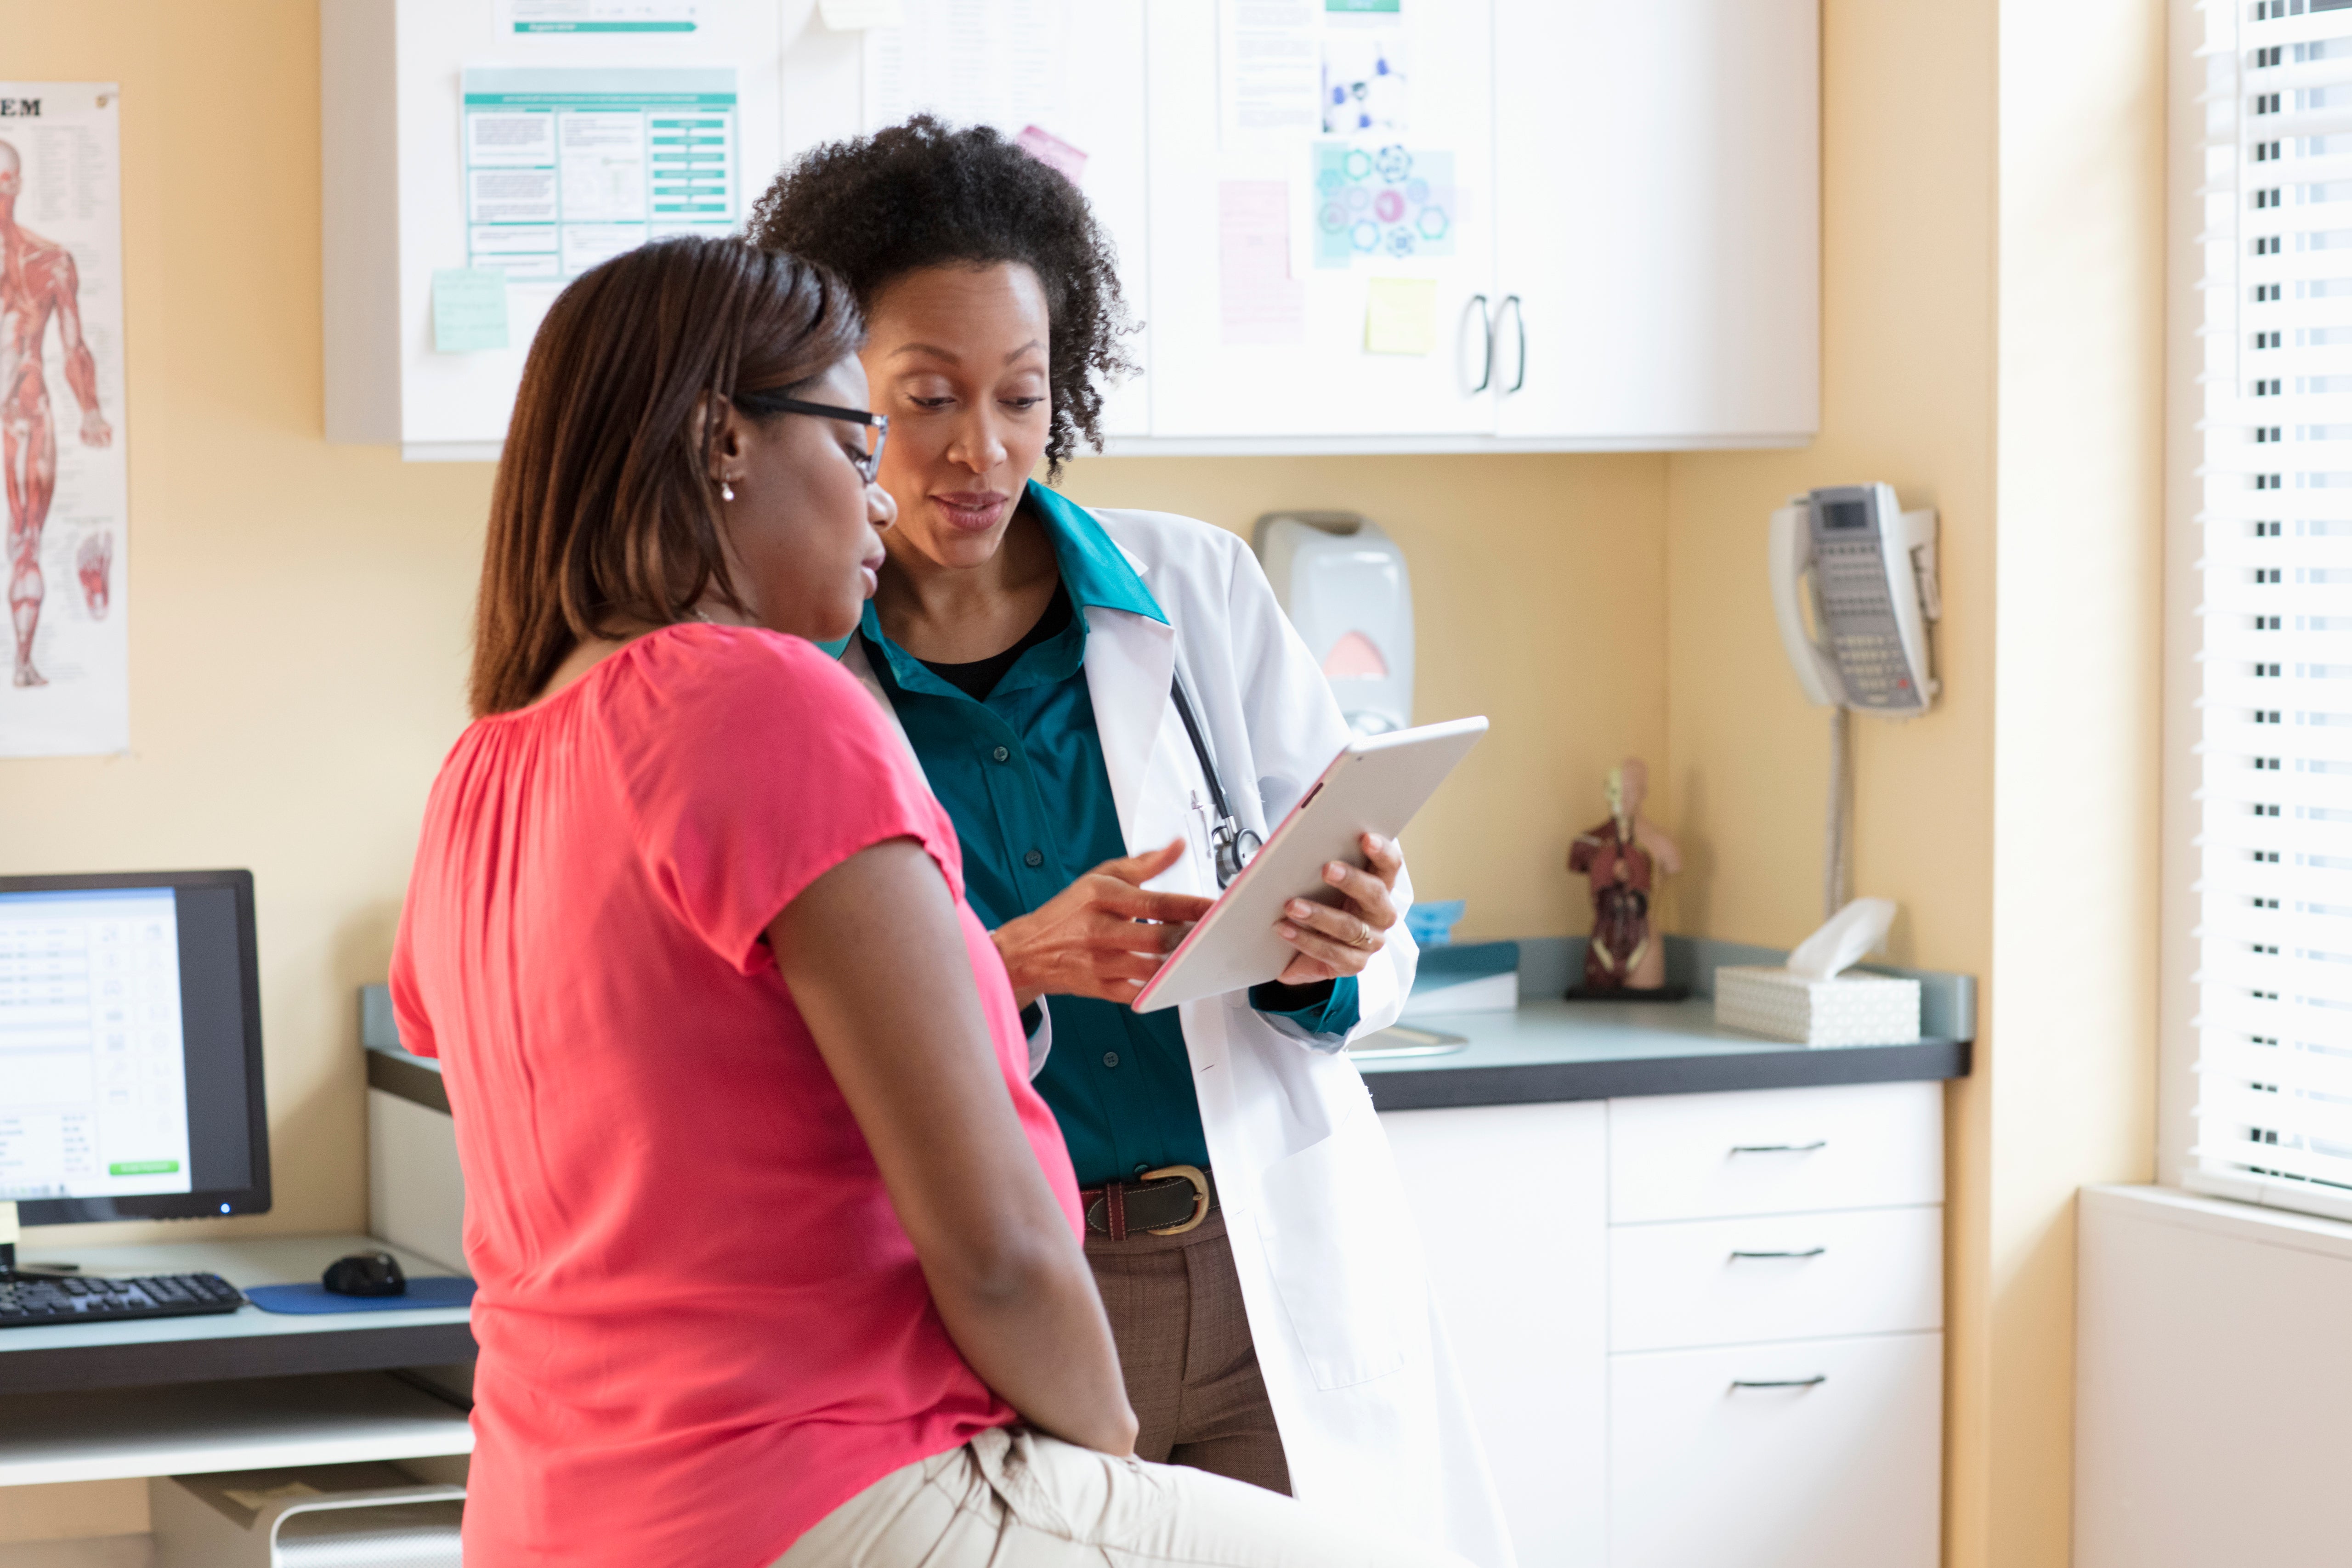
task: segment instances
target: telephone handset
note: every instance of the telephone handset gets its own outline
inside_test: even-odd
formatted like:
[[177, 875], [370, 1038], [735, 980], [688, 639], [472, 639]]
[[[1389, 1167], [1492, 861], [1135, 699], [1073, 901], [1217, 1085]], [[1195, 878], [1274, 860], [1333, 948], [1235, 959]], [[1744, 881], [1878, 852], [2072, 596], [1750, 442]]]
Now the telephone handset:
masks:
[[1772, 514], [1770, 543], [1771, 585], [1780, 631], [1803, 693], [1812, 704], [1903, 717], [1925, 712], [1939, 688], [1931, 669], [1927, 624], [1941, 616], [1936, 559], [1937, 514], [1933, 508], [1904, 512], [1887, 484], [1817, 488]]

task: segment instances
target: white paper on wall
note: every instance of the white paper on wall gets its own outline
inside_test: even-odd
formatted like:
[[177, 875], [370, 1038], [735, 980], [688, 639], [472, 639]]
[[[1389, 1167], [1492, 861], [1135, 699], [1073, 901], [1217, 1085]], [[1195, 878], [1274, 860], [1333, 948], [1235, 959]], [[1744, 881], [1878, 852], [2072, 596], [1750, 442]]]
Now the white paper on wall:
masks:
[[952, 124], [987, 124], [1012, 137], [1032, 125], [1057, 136], [1067, 132], [1070, 99], [1066, 39], [1072, 25], [1070, 0], [903, 0], [903, 26], [870, 27], [863, 36], [863, 123], [867, 133], [928, 111]]
[[128, 748], [127, 516], [118, 88], [109, 83], [0, 82], [0, 239], [12, 261], [0, 274], [0, 451], [6, 465], [7, 594], [11, 635], [10, 680], [0, 684], [0, 757], [113, 754]]
[[1316, 0], [1218, 0], [1219, 143], [1228, 152], [1276, 147], [1320, 129], [1321, 14]]

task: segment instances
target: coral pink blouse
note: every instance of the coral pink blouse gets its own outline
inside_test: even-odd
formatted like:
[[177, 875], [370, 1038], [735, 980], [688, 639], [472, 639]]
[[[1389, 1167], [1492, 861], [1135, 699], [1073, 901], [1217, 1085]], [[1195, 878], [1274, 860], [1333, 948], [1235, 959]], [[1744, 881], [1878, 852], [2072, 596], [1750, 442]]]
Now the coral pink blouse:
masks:
[[1024, 1037], [1000, 959], [964, 901], [961, 861], [950, 822], [870, 696], [814, 645], [760, 631], [694, 623], [645, 634], [542, 703], [477, 722], [458, 740], [433, 788], [391, 977], [404, 1044], [443, 1061], [467, 1192], [464, 1243], [475, 1278], [477, 1441], [464, 1533], [468, 1564], [767, 1564], [837, 1505], [890, 1471], [1016, 1418], [969, 1368], [947, 1335], [872, 1156], [769, 953], [764, 930], [813, 879], [868, 845], [905, 836], [929, 850], [956, 898], [965, 950], [908, 956], [908, 962], [968, 963], [976, 977], [1007, 1092], [1074, 1228], [1081, 1225], [1071, 1168], [1053, 1116], [1028, 1086]]

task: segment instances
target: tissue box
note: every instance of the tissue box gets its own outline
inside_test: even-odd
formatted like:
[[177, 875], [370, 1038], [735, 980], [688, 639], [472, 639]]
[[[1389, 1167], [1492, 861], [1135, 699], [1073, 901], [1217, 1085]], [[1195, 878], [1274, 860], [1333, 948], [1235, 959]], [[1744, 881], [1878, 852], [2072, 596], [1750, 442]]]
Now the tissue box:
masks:
[[1849, 972], [1826, 980], [1811, 979], [1776, 967], [1721, 967], [1715, 971], [1715, 1020], [1720, 1025], [1814, 1047], [1865, 1046], [1915, 1043], [1920, 1037], [1921, 988], [1918, 980]]

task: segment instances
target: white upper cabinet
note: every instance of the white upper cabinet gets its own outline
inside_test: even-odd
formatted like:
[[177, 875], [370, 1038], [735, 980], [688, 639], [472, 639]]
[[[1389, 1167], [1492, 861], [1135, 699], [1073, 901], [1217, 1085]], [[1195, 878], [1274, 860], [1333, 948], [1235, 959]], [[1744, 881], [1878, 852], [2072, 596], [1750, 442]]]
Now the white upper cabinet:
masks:
[[[1153, 438], [1221, 438], [1245, 449], [1296, 449], [1369, 437], [1491, 434], [1495, 417], [1486, 359], [1496, 224], [1488, 7], [1412, 0], [1379, 19], [1326, 16], [1320, 0], [1151, 0], [1150, 150]], [[1304, 81], [1236, 105], [1226, 101], [1265, 82], [1246, 62], [1219, 61], [1221, 21], [1270, 13], [1307, 19], [1289, 33]], [[1376, 127], [1349, 134], [1322, 129], [1324, 78], [1379, 73], [1391, 60], [1405, 86], [1391, 102], [1363, 98]], [[1312, 127], [1259, 131], [1229, 121], [1279, 111], [1288, 100], [1317, 119]], [[1270, 54], [1284, 47], [1286, 29], [1270, 28], [1247, 45]]]
[[[561, 265], [509, 271], [505, 345], [436, 332], [434, 277], [458, 268], [468, 291], [511, 261], [478, 211], [495, 183], [471, 183], [459, 89], [468, 71], [603, 70], [638, 96], [674, 86], [658, 73], [721, 73], [733, 87], [731, 222], [793, 156], [922, 109], [1017, 134], [1031, 126], [1085, 156], [1080, 185], [1116, 246], [1141, 373], [1110, 395], [1104, 424], [1116, 452], [1164, 453], [1658, 449], [1801, 444], [1819, 424], [1819, 0], [903, 0], [904, 26], [887, 33], [834, 32], [809, 0], [728, 0], [684, 36], [527, 37], [496, 32], [488, 0], [321, 0], [327, 431], [331, 440], [399, 443], [410, 457], [492, 457], [501, 443], [529, 336], [561, 282], [622, 241], [564, 205]], [[561, 126], [541, 184], [586, 198]]]
[[1496, 172], [1497, 423], [1500, 435], [1630, 448], [1791, 444], [1811, 435], [1819, 423], [1819, 89], [1818, 0], [1495, 0], [1495, 107]]

